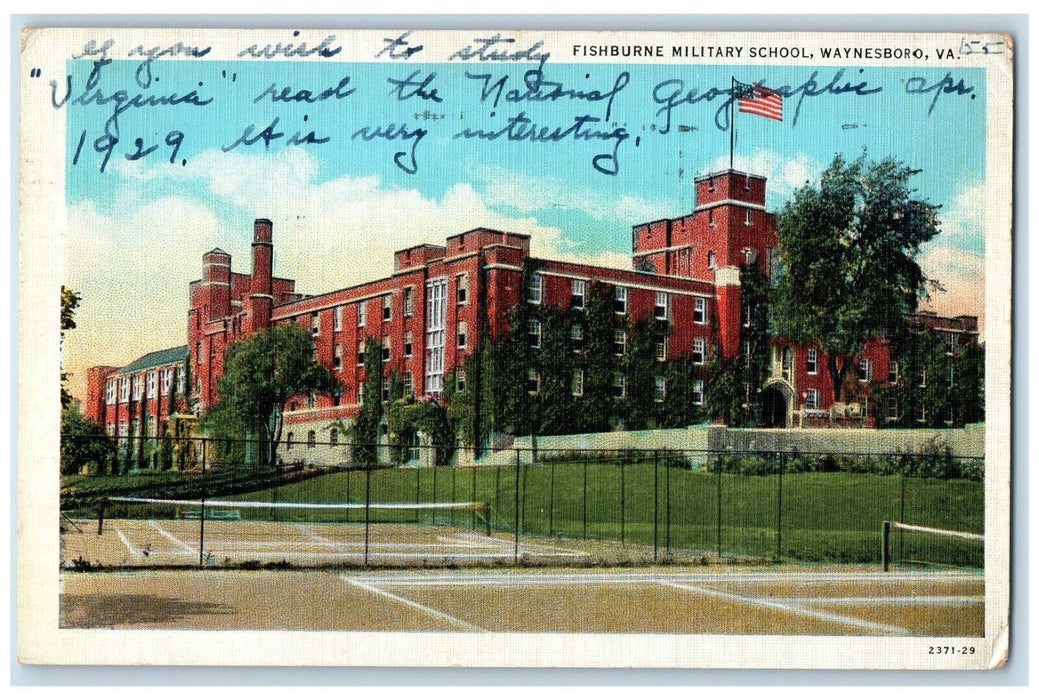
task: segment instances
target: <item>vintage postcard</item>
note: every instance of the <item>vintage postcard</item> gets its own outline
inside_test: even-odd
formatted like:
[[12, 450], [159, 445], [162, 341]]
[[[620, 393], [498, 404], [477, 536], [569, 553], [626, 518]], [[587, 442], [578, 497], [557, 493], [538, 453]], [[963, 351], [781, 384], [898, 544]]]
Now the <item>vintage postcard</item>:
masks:
[[21, 36], [18, 645], [22, 663], [760, 668], [991, 669], [1005, 664], [1009, 648], [1011, 183], [1014, 41], [1007, 35], [407, 30], [26, 29]]

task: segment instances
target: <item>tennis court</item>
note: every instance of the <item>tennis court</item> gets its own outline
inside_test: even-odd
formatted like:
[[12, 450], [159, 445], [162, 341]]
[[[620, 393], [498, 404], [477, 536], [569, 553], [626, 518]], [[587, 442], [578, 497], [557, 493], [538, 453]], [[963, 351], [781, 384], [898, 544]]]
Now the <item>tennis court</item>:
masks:
[[544, 563], [557, 562], [574, 563], [627, 560], [639, 553], [630, 545], [623, 547], [617, 542], [593, 542], [525, 537], [518, 542], [504, 534], [448, 526], [401, 523], [367, 523], [274, 522], [171, 519], [105, 519], [101, 534], [97, 533], [97, 521], [78, 520], [62, 535], [63, 557], [67, 567], [83, 561], [95, 567], [178, 566], [240, 567], [283, 566], [304, 567], [327, 566], [452, 566], [511, 563], [517, 561]]
[[480, 632], [532, 632], [861, 635], [882, 636], [982, 636], [984, 631], [984, 578], [978, 573], [940, 572], [883, 573], [877, 570], [732, 569], [723, 567], [658, 567], [650, 569], [550, 569], [386, 571], [302, 570], [278, 571], [204, 570], [147, 570], [62, 573], [62, 627], [73, 628], [329, 630]]

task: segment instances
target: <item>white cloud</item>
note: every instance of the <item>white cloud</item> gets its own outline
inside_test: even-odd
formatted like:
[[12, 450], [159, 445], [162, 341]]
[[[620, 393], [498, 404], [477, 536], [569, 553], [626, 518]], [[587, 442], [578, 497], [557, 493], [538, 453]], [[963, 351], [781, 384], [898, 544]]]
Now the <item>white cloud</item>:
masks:
[[[740, 171], [763, 176], [767, 179], [766, 195], [768, 208], [775, 208], [790, 197], [794, 191], [807, 183], [817, 181], [825, 166], [822, 162], [805, 153], [798, 153], [791, 157], [766, 149], [758, 149], [748, 156], [736, 155], [733, 160], [733, 167]], [[729, 159], [725, 156], [717, 158], [699, 174], [701, 175], [729, 168]]]
[[504, 205], [525, 213], [549, 210], [555, 208], [578, 211], [597, 221], [618, 221], [628, 225], [657, 219], [681, 206], [675, 202], [654, 202], [638, 196], [627, 194], [615, 198], [605, 191], [588, 189], [575, 189], [568, 183], [558, 178], [546, 176], [534, 176], [498, 167], [474, 169], [472, 175], [482, 183], [482, 195], [489, 206]]
[[983, 249], [985, 187], [983, 182], [975, 182], [961, 187], [951, 203], [939, 210], [939, 217], [941, 224], [941, 234], [935, 241], [940, 244], [979, 251]]

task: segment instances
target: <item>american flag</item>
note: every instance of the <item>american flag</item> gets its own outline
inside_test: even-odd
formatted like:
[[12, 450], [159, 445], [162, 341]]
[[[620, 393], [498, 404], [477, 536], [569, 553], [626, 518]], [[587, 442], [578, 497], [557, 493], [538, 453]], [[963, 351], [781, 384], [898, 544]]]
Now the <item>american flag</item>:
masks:
[[735, 85], [735, 95], [738, 99], [740, 112], [753, 114], [779, 121], [783, 121], [782, 106], [782, 94], [774, 90], [760, 85], [748, 85], [737, 81]]

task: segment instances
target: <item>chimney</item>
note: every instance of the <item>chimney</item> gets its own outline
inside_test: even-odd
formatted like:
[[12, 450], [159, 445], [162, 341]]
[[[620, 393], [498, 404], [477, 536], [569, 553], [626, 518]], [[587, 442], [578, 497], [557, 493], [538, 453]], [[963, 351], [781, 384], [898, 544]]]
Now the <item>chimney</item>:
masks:
[[268, 328], [270, 324], [273, 304], [273, 280], [272, 273], [273, 259], [272, 222], [267, 219], [256, 219], [254, 223], [254, 239], [252, 245], [253, 262], [249, 296], [247, 302], [249, 332], [255, 332]]

